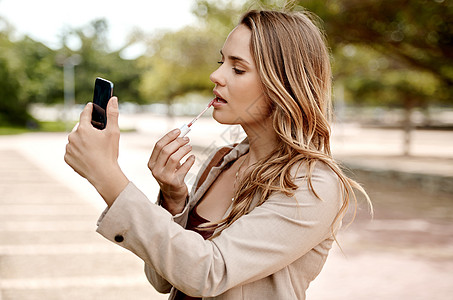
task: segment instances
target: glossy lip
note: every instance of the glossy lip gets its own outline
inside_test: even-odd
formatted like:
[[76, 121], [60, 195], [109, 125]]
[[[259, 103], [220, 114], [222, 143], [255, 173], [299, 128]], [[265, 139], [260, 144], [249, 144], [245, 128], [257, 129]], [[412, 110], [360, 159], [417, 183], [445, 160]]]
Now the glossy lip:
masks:
[[[227, 102], [221, 95], [218, 91], [214, 90], [213, 92], [215, 96], [216, 96], [215, 101], [214, 101], [212, 106], [215, 108], [217, 108], [227, 104]], [[225, 101], [226, 102], [220, 102], [216, 100], [219, 98]]]

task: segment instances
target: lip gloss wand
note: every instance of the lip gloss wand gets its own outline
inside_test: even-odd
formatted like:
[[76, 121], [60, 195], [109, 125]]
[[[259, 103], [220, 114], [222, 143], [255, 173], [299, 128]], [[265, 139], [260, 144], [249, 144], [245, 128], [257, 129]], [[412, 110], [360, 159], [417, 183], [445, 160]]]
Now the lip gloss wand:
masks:
[[212, 105], [214, 103], [215, 99], [214, 99], [212, 100], [211, 100], [205, 109], [189, 123], [187, 124], [185, 124], [181, 127], [180, 128], [181, 133], [180, 133], [179, 137], [183, 137], [188, 134], [191, 129], [190, 127], [209, 109]]

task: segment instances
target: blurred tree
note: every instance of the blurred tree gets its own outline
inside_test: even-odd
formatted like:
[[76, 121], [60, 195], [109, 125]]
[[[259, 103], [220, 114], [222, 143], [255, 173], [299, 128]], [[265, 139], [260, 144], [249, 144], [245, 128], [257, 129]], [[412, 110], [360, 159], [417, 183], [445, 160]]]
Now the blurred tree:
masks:
[[216, 63], [220, 60], [220, 50], [227, 35], [236, 24], [244, 1], [237, 2], [233, 0], [225, 1], [197, 0], [193, 8], [193, 12], [198, 18], [198, 25], [189, 26], [175, 32], [162, 32], [148, 40], [148, 54], [138, 59], [139, 63], [147, 69], [143, 75], [140, 86], [140, 92], [142, 96], [152, 102], [163, 102], [170, 105], [169, 113], [171, 116], [171, 106], [177, 98], [189, 93], [212, 94], [213, 84], [208, 77], [217, 67]]
[[[286, 5], [295, 9], [305, 8], [319, 16], [326, 32], [330, 47], [334, 50], [349, 45], [366, 46], [382, 54], [388, 59], [392, 59], [399, 65], [399, 69], [411, 70], [431, 73], [437, 79], [436, 94], [428, 100], [431, 101], [438, 100], [453, 104], [453, 23], [448, 20], [453, 20], [453, 2], [444, 0], [328, 0], [324, 1], [314, 0], [284, 1], [260, 0], [247, 1], [258, 6], [282, 7]], [[348, 76], [352, 74], [341, 73]], [[390, 63], [389, 68], [394, 65]]]
[[[404, 132], [403, 155], [410, 155], [412, 123], [411, 114], [414, 107], [426, 108], [431, 104], [440, 103], [453, 104], [453, 24], [447, 20], [453, 20], [453, 5], [452, 1], [435, 0], [330, 0], [321, 2], [314, 0], [302, 0], [297, 2], [319, 16], [324, 22], [330, 44], [334, 50], [335, 80], [345, 82], [347, 88], [353, 95], [352, 99], [360, 102], [401, 107], [405, 110], [402, 126]], [[346, 59], [342, 54], [344, 49], [350, 50], [354, 47], [360, 51]], [[371, 55], [373, 59], [366, 61], [363, 60]]]
[[223, 41], [207, 29], [192, 27], [187, 27], [183, 29], [175, 32], [167, 32], [155, 39], [150, 44], [153, 52], [151, 56], [145, 57], [139, 59], [140, 63], [149, 68], [143, 75], [140, 89], [144, 98], [146, 98], [153, 102], [163, 101], [171, 104], [176, 97], [192, 92], [205, 92], [212, 90], [213, 86], [209, 79], [209, 75], [215, 68], [220, 55], [217, 49], [220, 49]]
[[[121, 102], [129, 102], [144, 103], [138, 92], [138, 85], [140, 76], [142, 71], [139, 64], [134, 60], [128, 60], [121, 58], [121, 52], [124, 48], [114, 51], [109, 51], [107, 39], [108, 23], [103, 19], [93, 21], [89, 24], [80, 28], [68, 30], [62, 34], [62, 42], [65, 46], [59, 50], [60, 61], [75, 54], [80, 55], [80, 64], [75, 67], [75, 91], [77, 103], [85, 103], [92, 100], [92, 96], [95, 78], [98, 77], [103, 77], [110, 80], [114, 83], [114, 94], [118, 96]], [[80, 48], [76, 50], [72, 50], [66, 46], [66, 41], [70, 39], [77, 39], [80, 44]]]
[[[19, 126], [24, 126], [32, 124], [39, 125], [28, 113], [29, 103], [63, 103], [63, 72], [62, 65], [66, 59], [75, 55], [80, 55], [81, 63], [75, 67], [75, 84], [76, 102], [85, 103], [92, 100], [93, 87], [96, 76], [105, 77], [115, 82], [115, 93], [123, 101], [144, 103], [138, 92], [138, 86], [142, 70], [137, 60], [128, 60], [121, 58], [121, 51], [126, 47], [132, 44], [134, 40], [121, 49], [111, 52], [107, 46], [107, 36], [108, 26], [105, 20], [96, 20], [86, 26], [74, 29], [69, 28], [61, 35], [63, 48], [55, 51], [38, 42], [31, 39], [26, 36], [20, 40], [12, 42], [10, 38], [13, 29], [4, 19], [0, 19], [0, 73], [2, 96], [0, 100], [0, 125], [12, 124]], [[69, 39], [79, 40], [80, 48], [74, 51], [65, 45]]]
[[[349, 98], [352, 103], [366, 105], [396, 107], [400, 108], [417, 106], [424, 107], [428, 106], [435, 96], [439, 86], [439, 80], [430, 72], [411, 69], [400, 62], [382, 54], [367, 46], [356, 45], [348, 44], [349, 45], [337, 46], [334, 52], [334, 56], [333, 71], [337, 81], [344, 85], [349, 93]], [[410, 104], [407, 103], [407, 96], [412, 99]]]
[[[0, 88], [2, 91], [2, 97], [0, 97], [0, 126], [12, 125], [15, 126], [24, 126], [32, 119], [27, 110], [27, 105], [20, 100], [20, 84], [15, 72], [12, 71], [7, 59], [2, 55], [0, 55]], [[1, 45], [0, 50], [4, 50]], [[4, 51], [0, 51], [1, 54]]]
[[324, 22], [328, 37], [332, 47], [347, 44], [367, 45], [389, 57], [393, 58], [410, 68], [430, 72], [438, 79], [444, 88], [448, 88], [449, 98], [451, 102], [453, 83], [453, 24], [447, 20], [453, 20], [453, 2], [443, 0], [329, 0], [325, 1], [307, 0], [302, 0], [297, 3], [316, 13]]
[[436, 103], [453, 104], [453, 24], [447, 20], [453, 20], [453, 2], [443, 0], [328, 0], [270, 1], [263, 0], [249, 2], [282, 7], [289, 4], [294, 9], [305, 8], [320, 17], [322, 25], [326, 31], [329, 44], [332, 49], [335, 82], [345, 86], [350, 95], [349, 99], [357, 103], [405, 108], [405, 120], [402, 125], [405, 131], [404, 154], [409, 154], [411, 123], [411, 112], [414, 107], [418, 106], [423, 108]]
[[0, 88], [2, 91], [2, 96], [0, 99], [0, 125], [29, 126], [36, 126], [39, 124], [28, 114], [28, 108], [31, 103], [42, 102], [48, 103], [55, 102], [58, 97], [59, 91], [62, 91], [60, 78], [62, 74], [55, 65], [54, 62], [55, 55], [53, 51], [41, 43], [34, 41], [27, 37], [15, 42], [11, 41], [10, 36], [12, 32], [12, 28], [8, 26], [2, 26], [0, 33]]
[[[410, 155], [411, 133], [413, 126], [411, 119], [412, 112], [415, 107], [427, 108], [435, 97], [439, 84], [439, 80], [430, 72], [409, 69], [404, 65], [369, 48], [364, 46], [354, 46], [350, 44], [343, 47], [337, 47], [334, 55], [336, 63], [334, 68], [336, 76], [336, 84], [344, 86], [349, 94], [347, 97], [353, 104], [361, 106], [372, 106], [396, 108], [403, 108], [404, 114], [401, 124], [395, 123], [392, 125], [400, 125], [404, 130], [403, 155]], [[365, 120], [368, 123], [372, 120]]]
[[35, 103], [56, 103], [62, 100], [63, 83], [62, 72], [55, 63], [56, 57], [56, 52], [43, 44], [26, 37], [21, 41], [14, 43], [15, 54], [20, 61], [20, 72], [22, 72], [22, 80], [21, 89], [23, 94], [23, 98], [28, 102]]
[[192, 13], [198, 18], [202, 26], [221, 36], [219, 38], [224, 40], [232, 29], [236, 26], [239, 20], [240, 16], [246, 9], [249, 4], [245, 1], [229, 0], [220, 1], [212, 0], [196, 0]]

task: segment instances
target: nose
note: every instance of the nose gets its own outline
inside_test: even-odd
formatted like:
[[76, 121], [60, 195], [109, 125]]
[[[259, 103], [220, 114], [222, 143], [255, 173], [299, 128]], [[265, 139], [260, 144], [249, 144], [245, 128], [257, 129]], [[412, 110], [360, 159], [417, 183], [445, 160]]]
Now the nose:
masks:
[[220, 65], [218, 69], [211, 73], [210, 77], [209, 77], [212, 82], [217, 85], [224, 86], [225, 84], [225, 80], [223, 76], [222, 75], [221, 70], [222, 65]]

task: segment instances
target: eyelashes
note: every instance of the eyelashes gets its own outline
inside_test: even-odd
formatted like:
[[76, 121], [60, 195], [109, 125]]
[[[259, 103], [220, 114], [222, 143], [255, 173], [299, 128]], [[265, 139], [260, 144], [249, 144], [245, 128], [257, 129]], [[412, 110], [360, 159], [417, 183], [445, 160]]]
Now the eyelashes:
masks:
[[[245, 71], [237, 68], [238, 67], [234, 67], [232, 68], [235, 73], [235, 74], [240, 75], [245, 73]], [[220, 65], [224, 65], [222, 64], [225, 62], [221, 61], [216, 62]]]
[[244, 73], [245, 73], [245, 71], [238, 69], [235, 67], [232, 68], [236, 74], [240, 75]]

